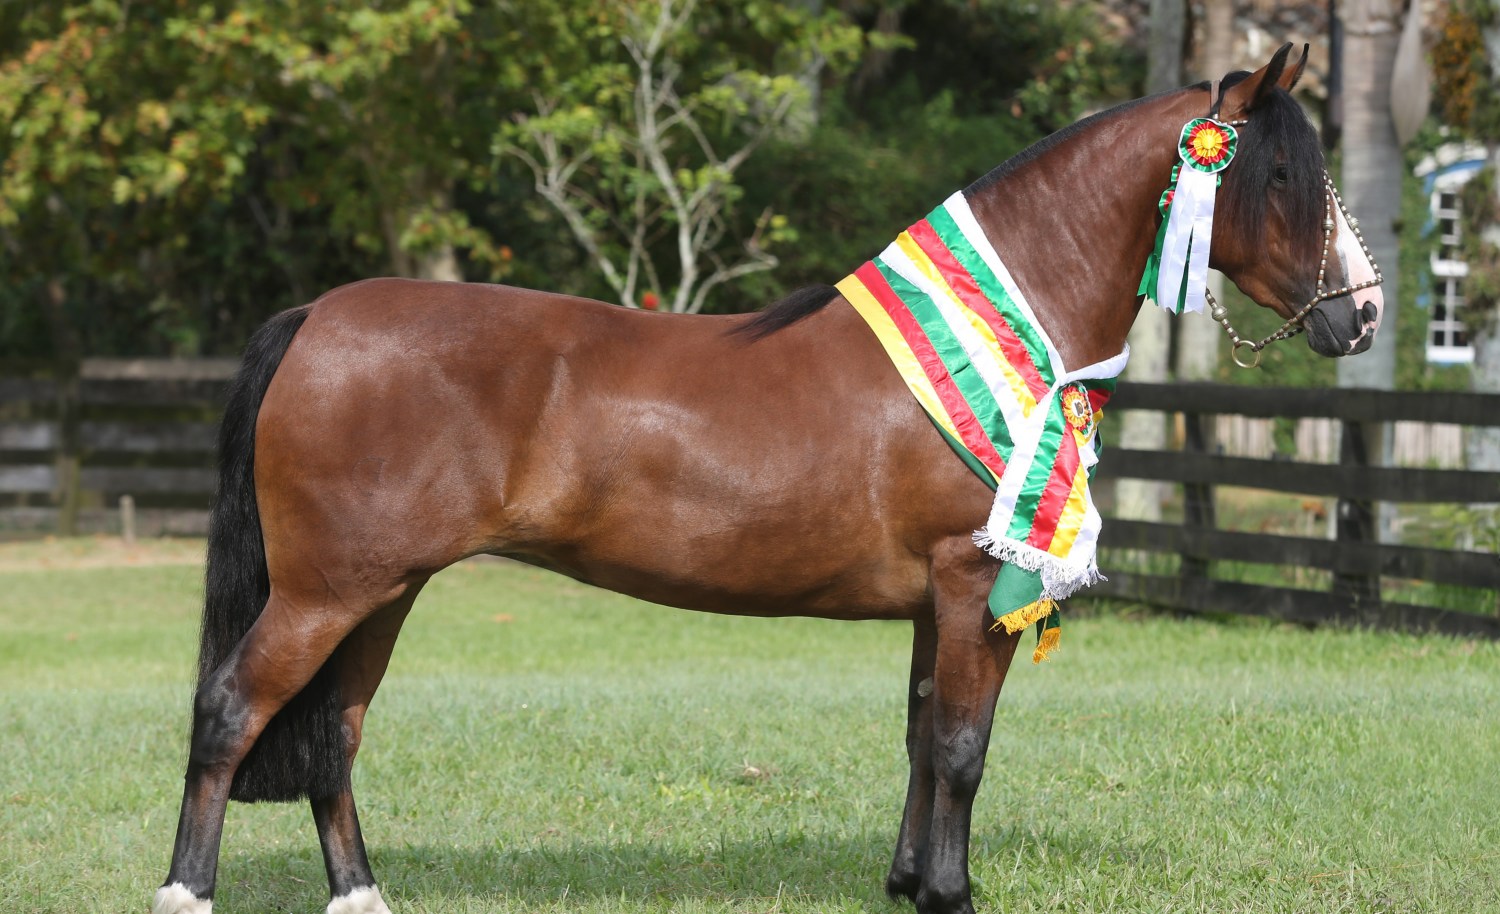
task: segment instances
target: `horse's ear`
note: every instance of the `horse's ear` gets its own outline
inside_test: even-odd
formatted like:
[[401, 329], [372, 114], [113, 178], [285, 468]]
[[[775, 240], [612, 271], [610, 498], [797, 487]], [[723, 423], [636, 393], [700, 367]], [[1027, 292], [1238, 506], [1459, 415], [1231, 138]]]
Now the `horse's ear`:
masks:
[[[1267, 64], [1226, 91], [1220, 111], [1220, 116], [1228, 121], [1242, 119], [1258, 106], [1279, 84], [1286, 69], [1287, 58], [1294, 44], [1288, 42], [1278, 50]], [[1299, 75], [1305, 59], [1305, 52], [1303, 62], [1296, 67], [1291, 77], [1293, 83]]]
[[1283, 71], [1278, 83], [1281, 88], [1289, 92], [1296, 86], [1304, 71], [1308, 60], [1310, 44], [1305, 43], [1299, 60], [1296, 65]]

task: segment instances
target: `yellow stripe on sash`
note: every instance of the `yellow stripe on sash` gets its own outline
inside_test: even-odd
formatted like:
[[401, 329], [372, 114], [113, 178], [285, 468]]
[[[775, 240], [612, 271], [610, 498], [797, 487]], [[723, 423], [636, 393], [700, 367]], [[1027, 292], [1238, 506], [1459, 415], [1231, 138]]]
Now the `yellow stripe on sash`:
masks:
[[973, 328], [993, 359], [1000, 367], [1007, 384], [1021, 407], [1022, 415], [1029, 417], [1036, 406], [1036, 401], [1025, 381], [1008, 360], [995, 335], [993, 329], [980, 315], [976, 313], [954, 292], [941, 272], [908, 231], [903, 231], [896, 240], [897, 245], [930, 282], [940, 290]]
[[915, 355], [886, 311], [857, 277], [851, 274], [839, 282], [836, 287], [861, 315], [880, 341], [886, 352], [916, 398], [927, 412], [954, 441], [962, 440], [951, 418]]
[[1059, 518], [1048, 552], [1056, 556], [1066, 557], [1083, 525], [1088, 505], [1088, 473], [1086, 468], [1080, 464], [1076, 471], [1071, 490]]

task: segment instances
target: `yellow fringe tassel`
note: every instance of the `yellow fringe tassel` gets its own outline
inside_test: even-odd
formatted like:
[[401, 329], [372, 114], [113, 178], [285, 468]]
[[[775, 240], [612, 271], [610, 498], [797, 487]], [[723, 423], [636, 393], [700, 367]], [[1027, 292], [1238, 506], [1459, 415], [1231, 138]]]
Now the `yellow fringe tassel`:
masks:
[[1050, 653], [1058, 648], [1060, 640], [1060, 626], [1056, 626], [1046, 629], [1042, 632], [1033, 655], [1033, 663], [1039, 663], [1049, 658]]
[[1051, 614], [1057, 608], [1057, 600], [1042, 599], [1000, 616], [990, 630], [995, 631], [1003, 628], [1007, 634], [1013, 634], [1022, 630]]

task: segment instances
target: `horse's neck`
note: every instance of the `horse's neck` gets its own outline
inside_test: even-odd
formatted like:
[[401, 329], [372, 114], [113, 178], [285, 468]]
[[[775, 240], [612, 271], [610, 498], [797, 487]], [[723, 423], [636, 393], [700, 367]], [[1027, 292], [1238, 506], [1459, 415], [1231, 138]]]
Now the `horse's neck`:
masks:
[[1107, 112], [1082, 129], [1062, 139], [970, 197], [971, 208], [1071, 371], [1119, 354], [1141, 303], [1136, 291], [1155, 237], [1157, 204], [1168, 182], [1182, 125], [1206, 108], [1206, 93], [1191, 88], [1148, 99], [1120, 112]]

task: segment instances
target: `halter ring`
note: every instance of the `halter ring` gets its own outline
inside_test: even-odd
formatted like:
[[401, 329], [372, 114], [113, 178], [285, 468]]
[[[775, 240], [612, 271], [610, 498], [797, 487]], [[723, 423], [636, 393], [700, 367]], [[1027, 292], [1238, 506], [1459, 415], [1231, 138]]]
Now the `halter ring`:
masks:
[[[1261, 364], [1264, 349], [1252, 341], [1241, 339], [1235, 339], [1232, 344], [1231, 356], [1236, 365], [1243, 368], [1257, 368]], [[1249, 361], [1242, 361], [1238, 353], [1241, 348], [1248, 348], [1254, 357]]]

